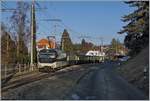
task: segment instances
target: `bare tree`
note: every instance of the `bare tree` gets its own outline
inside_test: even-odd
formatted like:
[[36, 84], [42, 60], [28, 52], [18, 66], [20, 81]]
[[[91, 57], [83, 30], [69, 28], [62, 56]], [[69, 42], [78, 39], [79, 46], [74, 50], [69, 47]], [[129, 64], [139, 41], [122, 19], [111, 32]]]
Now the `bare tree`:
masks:
[[16, 59], [16, 55], [15, 48], [16, 50], [16, 45], [14, 39], [13, 41], [10, 35], [12, 34], [9, 32], [8, 33], [8, 29], [4, 24], [3, 22], [1, 25], [1, 62], [2, 64], [6, 64], [15, 63]]
[[12, 31], [14, 38], [15, 40], [16, 38], [17, 48], [17, 57], [18, 63], [24, 63], [27, 58], [28, 54], [28, 50], [27, 45], [29, 42], [30, 30], [29, 31], [30, 26], [29, 21], [29, 4], [27, 2], [19, 1], [18, 0], [16, 9], [13, 13], [11, 17], [12, 26], [10, 27], [12, 27]]

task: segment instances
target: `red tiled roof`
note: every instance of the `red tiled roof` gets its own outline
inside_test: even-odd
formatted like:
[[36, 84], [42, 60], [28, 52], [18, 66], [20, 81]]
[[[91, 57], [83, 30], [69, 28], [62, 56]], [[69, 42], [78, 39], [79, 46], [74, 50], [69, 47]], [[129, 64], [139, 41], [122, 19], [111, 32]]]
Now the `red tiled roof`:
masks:
[[43, 48], [47, 46], [50, 48], [55, 48], [55, 43], [51, 40], [49, 44], [49, 41], [46, 39], [42, 39], [38, 41], [37, 44], [38, 48]]

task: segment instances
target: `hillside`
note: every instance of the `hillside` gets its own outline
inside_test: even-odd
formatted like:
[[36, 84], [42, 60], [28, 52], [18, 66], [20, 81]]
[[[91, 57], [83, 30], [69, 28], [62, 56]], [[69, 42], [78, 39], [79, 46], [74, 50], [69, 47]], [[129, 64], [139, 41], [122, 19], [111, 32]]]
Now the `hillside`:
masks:
[[[121, 75], [131, 83], [136, 86], [136, 87], [140, 89], [145, 93], [146, 93], [147, 96], [149, 92], [149, 47], [147, 47], [141, 51], [138, 55], [133, 58], [129, 60], [125, 63], [121, 65], [119, 71]], [[145, 69], [146, 71], [144, 74]]]

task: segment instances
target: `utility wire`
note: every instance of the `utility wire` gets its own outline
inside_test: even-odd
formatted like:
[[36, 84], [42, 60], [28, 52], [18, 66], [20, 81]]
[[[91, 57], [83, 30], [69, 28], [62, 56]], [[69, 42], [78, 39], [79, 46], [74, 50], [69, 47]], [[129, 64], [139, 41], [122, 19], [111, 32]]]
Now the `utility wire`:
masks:
[[85, 35], [78, 32], [68, 26], [63, 22], [61, 22], [63, 26], [72, 32], [75, 33], [74, 35], [78, 35], [77, 34], [80, 35], [75, 38], [81, 38], [92, 39], [92, 37], [90, 36]]
[[[55, 28], [54, 30], [55, 30], [55, 34], [56, 34], [56, 31], [57, 29], [56, 29], [56, 26], [58, 28], [59, 27], [63, 28], [63, 29], [68, 29], [70, 31], [74, 33], [76, 33], [74, 35], [77, 35], [77, 34], [81, 36], [76, 36], [76, 38], [86, 38], [86, 39], [92, 39], [92, 37], [91, 36], [87, 36], [80, 33], [69, 27], [68, 25], [65, 24], [62, 20], [58, 19], [55, 16], [54, 18], [52, 17], [54, 19], [53, 21], [55, 22], [55, 25], [54, 25]], [[45, 18], [50, 18], [47, 13], [44, 12], [42, 12], [43, 14], [42, 14], [42, 17], [44, 14]], [[44, 29], [48, 29], [49, 30], [50, 28], [47, 28], [47, 26], [45, 26], [45, 24], [43, 24], [44, 25], [44, 27], [43, 27]], [[38, 7], [41, 8], [41, 6], [36, 2], [36, 4]], [[52, 19], [47, 19], [47, 20], [45, 19], [45, 21], [50, 21], [51, 20], [52, 21]], [[56, 22], [58, 23], [56, 24]], [[51, 33], [53, 33], [52, 31]], [[52, 15], [51, 15], [52, 16]], [[56, 21], [56, 22], [55, 22]], [[60, 25], [59, 25], [60, 24]], [[62, 26], [61, 26], [62, 25]]]

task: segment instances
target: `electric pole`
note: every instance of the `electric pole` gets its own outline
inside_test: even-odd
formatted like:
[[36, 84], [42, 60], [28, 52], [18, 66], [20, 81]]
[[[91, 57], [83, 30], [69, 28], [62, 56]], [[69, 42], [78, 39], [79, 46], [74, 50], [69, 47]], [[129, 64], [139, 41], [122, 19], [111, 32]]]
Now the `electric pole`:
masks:
[[103, 38], [101, 36], [101, 50], [103, 54]]
[[[31, 5], [31, 63], [30, 63], [32, 68], [34, 64], [37, 63], [37, 50], [36, 50], [36, 20], [35, 20], [35, 1], [33, 0]], [[32, 69], [33, 69], [33, 68]]]
[[117, 44], [116, 48], [117, 50], [117, 54], [119, 54], [119, 39], [117, 37]]
[[40, 5], [36, 2], [34, 1], [36, 0], [32, 0], [31, 7], [31, 63], [30, 64], [33, 70], [33, 65], [37, 63], [37, 55], [36, 42], [36, 19], [35, 15], [36, 17], [35, 13], [36, 9], [42, 10], [40, 9], [47, 9], [45, 8], [35, 8], [35, 4], [39, 6]]
[[[43, 21], [50, 22], [48, 21], [55, 22], [62, 22], [62, 20], [60, 19], [41, 19], [41, 21]], [[54, 27], [54, 32], [52, 33], [54, 37], [56, 34], [56, 30], [57, 24], [55, 24]]]
[[[54, 28], [54, 33], [52, 33], [52, 36], [47, 36], [49, 43], [50, 48], [52, 48], [50, 42], [50, 38], [53, 39], [54, 44], [54, 48], [56, 48], [56, 36], [55, 38], [56, 34], [56, 29], [57, 25], [55, 23]], [[55, 22], [62, 22], [62, 20], [60, 19], [41, 19], [41, 21], [45, 21], [50, 22], [48, 21]]]
[[103, 54], [103, 37], [99, 37], [99, 38], [101, 42], [100, 46], [100, 50]]
[[[47, 36], [49, 44], [50, 49], [51, 48], [54, 48], [55, 50], [56, 46], [56, 40], [55, 36]], [[53, 47], [50, 42], [53, 41], [54, 45], [53, 43]]]

